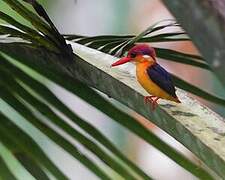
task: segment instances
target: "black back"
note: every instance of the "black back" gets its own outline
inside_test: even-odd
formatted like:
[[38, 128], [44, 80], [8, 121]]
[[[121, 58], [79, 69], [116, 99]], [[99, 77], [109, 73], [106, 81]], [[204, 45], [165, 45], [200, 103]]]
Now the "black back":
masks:
[[175, 93], [175, 91], [176, 91], [170, 74], [162, 67], [158, 64], [156, 62], [156, 64], [147, 68], [147, 73], [150, 79], [162, 89], [172, 96], [176, 98], [177, 97]]

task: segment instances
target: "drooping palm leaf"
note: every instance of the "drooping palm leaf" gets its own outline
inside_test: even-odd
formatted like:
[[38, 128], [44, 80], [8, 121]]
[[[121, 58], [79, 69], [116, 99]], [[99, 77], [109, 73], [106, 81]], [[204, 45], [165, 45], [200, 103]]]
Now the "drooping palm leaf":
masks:
[[[63, 148], [82, 163], [99, 177], [109, 179], [107, 175], [94, 163], [84, 155], [73, 145], [58, 133], [51, 129], [41, 121], [22, 103], [11, 93], [8, 90], [1, 86], [1, 89], [0, 94], [2, 99], [6, 102], [12, 107], [26, 119], [37, 128], [45, 134], [56, 143]], [[57, 175], [56, 177], [62, 177], [62, 179], [66, 179], [61, 176]], [[59, 170], [55, 172], [59, 173]], [[11, 135], [13, 139], [13, 137], [15, 136]], [[38, 156], [35, 157], [38, 158]]]
[[[10, 141], [1, 131], [0, 134], [0, 140], [1, 138], [0, 147], [0, 152], [2, 161], [1, 165], [5, 165], [8, 169], [13, 175], [15, 179], [24, 179], [24, 177], [25, 177], [31, 180], [35, 180], [35, 179], [29, 171], [23, 166], [21, 162], [16, 156], [17, 153], [23, 153], [20, 148]], [[10, 121], [12, 119], [9, 119], [0, 112], [0, 116], [2, 120]], [[10, 176], [8, 178], [6, 177], [2, 179], [11, 179]], [[1, 175], [0, 176], [5, 172], [1, 171]], [[4, 108], [8, 110], [8, 107], [6, 107]], [[25, 153], [27, 157], [28, 154], [29, 153]], [[3, 102], [1, 99], [1, 103]], [[4, 105], [8, 106], [5, 104], [4, 104]], [[53, 174], [52, 178], [54, 176]], [[6, 173], [7, 175], [7, 170]], [[44, 173], [47, 171], [43, 172]], [[48, 173], [50, 174], [49, 171]], [[35, 165], [37, 165], [36, 163]], [[12, 178], [13, 180], [13, 177]]]
[[[14, 153], [21, 152], [19, 151], [26, 153], [26, 155], [32, 157], [38, 165], [40, 165], [46, 168], [56, 177], [62, 178], [63, 179], [67, 179], [65, 175], [55, 166], [32, 139], [26, 134], [21, 130], [4, 115], [0, 112], [1, 119], [1, 123], [0, 130], [1, 128], [1, 133], [0, 138], [1, 136], [1, 142], [6, 146]], [[7, 96], [6, 92], [3, 97], [4, 90], [1, 90], [1, 98], [3, 98]], [[9, 128], [10, 129], [10, 133], [8, 133]]]
[[16, 180], [15, 176], [14, 176], [5, 163], [1, 156], [0, 157], [0, 173], [1, 171], [0, 175], [1, 179], [7, 179]]
[[207, 70], [211, 70], [211, 68], [209, 66], [200, 56], [188, 54], [187, 53], [183, 53], [176, 51], [168, 49], [161, 48], [155, 47], [154, 49], [156, 50], [157, 56], [158, 57], [168, 61], [172, 61], [177, 62], [194, 66], [202, 68]]
[[4, 81], [9, 84], [8, 88], [11, 88], [11, 90], [18, 93], [18, 95], [30, 105], [38, 111], [44, 116], [51, 122], [55, 125], [62, 129], [63, 131], [67, 133], [85, 147], [90, 151], [94, 153], [97, 157], [118, 173], [124, 177], [131, 179], [135, 179], [130, 173], [125, 170], [123, 166], [122, 166], [116, 161], [107, 153], [104, 150], [91, 140], [82, 134], [74, 128], [73, 128], [57, 115], [45, 104], [38, 100], [30, 94], [20, 85], [6, 74], [5, 75], [3, 71], [1, 71], [2, 77], [1, 75], [0, 81]]
[[32, 174], [35, 179], [50, 180], [50, 179], [47, 175], [32, 159], [28, 157], [26, 153], [20, 152], [16, 152], [18, 153], [14, 153], [15, 156], [22, 165]]

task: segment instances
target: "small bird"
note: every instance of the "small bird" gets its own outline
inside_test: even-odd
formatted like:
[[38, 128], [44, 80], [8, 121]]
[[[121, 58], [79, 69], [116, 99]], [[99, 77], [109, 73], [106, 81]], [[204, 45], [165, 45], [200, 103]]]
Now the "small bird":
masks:
[[112, 67], [120, 65], [129, 62], [134, 62], [136, 65], [136, 72], [137, 80], [148, 93], [152, 95], [148, 96], [145, 96], [144, 100], [147, 104], [149, 101], [152, 105], [152, 111], [153, 109], [154, 111], [158, 104], [157, 102], [159, 98], [165, 99], [179, 103], [181, 103], [177, 96], [175, 92], [176, 91], [170, 74], [162, 67], [156, 62], [156, 54], [155, 49], [146, 44], [139, 44], [131, 48], [128, 53], [127, 56], [120, 59], [111, 65]]

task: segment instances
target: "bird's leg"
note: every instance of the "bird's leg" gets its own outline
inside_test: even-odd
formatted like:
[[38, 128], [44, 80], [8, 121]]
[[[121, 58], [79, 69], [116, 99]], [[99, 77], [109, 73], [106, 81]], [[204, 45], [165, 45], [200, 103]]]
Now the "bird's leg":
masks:
[[159, 98], [160, 97], [156, 97], [152, 102], [152, 111], [154, 111], [158, 105], [157, 101]]
[[145, 96], [144, 99], [145, 104], [149, 103], [148, 102], [152, 103], [153, 102], [153, 98], [157, 97], [155, 96]]
[[147, 104], [149, 101], [151, 104], [151, 109], [153, 112], [156, 108], [158, 104], [157, 101], [159, 98], [160, 97], [152, 96], [145, 96], [144, 99], [145, 104]]

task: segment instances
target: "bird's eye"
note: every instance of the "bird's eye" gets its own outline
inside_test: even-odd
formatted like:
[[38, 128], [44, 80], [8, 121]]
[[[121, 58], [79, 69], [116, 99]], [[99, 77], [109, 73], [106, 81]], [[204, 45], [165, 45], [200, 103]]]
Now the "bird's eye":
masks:
[[136, 56], [136, 54], [135, 53], [131, 53], [130, 56], [131, 58], [135, 58]]

